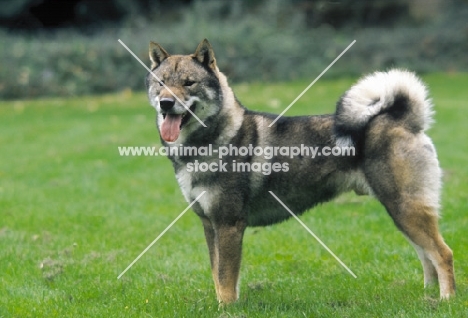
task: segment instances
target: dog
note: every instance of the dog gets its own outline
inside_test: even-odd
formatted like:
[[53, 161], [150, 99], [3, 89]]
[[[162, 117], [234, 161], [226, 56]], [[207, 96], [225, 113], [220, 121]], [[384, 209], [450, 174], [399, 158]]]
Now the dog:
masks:
[[[440, 288], [440, 298], [446, 299], [455, 294], [455, 283], [452, 252], [439, 233], [438, 226], [441, 173], [435, 148], [431, 140], [425, 133], [432, 121], [432, 105], [425, 85], [411, 72], [397, 69], [374, 73], [361, 79], [340, 98], [334, 114], [315, 116], [284, 117], [248, 110], [237, 100], [224, 74], [219, 71], [212, 46], [205, 38], [192, 55], [171, 55], [158, 44], [150, 41], [151, 72], [145, 78], [150, 103], [157, 111], [157, 126], [163, 147], [167, 147], [181, 191], [189, 203], [194, 201], [193, 210], [201, 219], [209, 252], [213, 279], [218, 301], [223, 304], [235, 302], [239, 296], [239, 279], [243, 235], [247, 226], [268, 226], [288, 219], [291, 215], [270, 193], [275, 194], [289, 209], [298, 215], [318, 204], [328, 201], [346, 191], [372, 195], [382, 203], [397, 227], [414, 247], [423, 265], [425, 286], [438, 281]], [[336, 149], [353, 149], [342, 155], [326, 155]], [[184, 147], [189, 147], [189, 154], [179, 150]], [[311, 156], [312, 149], [319, 149], [316, 156]]]

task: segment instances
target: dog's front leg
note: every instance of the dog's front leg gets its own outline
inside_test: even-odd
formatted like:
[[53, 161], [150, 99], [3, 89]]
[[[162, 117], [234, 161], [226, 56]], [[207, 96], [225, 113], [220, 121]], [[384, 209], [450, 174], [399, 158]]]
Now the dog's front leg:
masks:
[[217, 298], [220, 301], [219, 286], [218, 277], [217, 272], [218, 274], [218, 268], [219, 258], [217, 245], [216, 240], [216, 236], [215, 229], [211, 221], [207, 218], [201, 217], [202, 223], [203, 223], [205, 236], [209, 252], [211, 268], [212, 270], [213, 281], [214, 281]]
[[[219, 224], [215, 222], [204, 221], [205, 233], [210, 253], [213, 277], [219, 303], [228, 304], [236, 301], [239, 297], [238, 284], [241, 261], [243, 235], [247, 225], [245, 220], [239, 220], [232, 224]], [[211, 229], [207, 226], [211, 223]]]

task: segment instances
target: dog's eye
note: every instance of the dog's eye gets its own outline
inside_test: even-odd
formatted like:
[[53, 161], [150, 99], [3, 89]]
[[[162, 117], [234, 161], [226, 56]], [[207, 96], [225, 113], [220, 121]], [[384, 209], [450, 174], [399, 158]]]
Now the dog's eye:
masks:
[[189, 87], [193, 85], [194, 83], [195, 85], [195, 81], [187, 80], [184, 82], [184, 86]]

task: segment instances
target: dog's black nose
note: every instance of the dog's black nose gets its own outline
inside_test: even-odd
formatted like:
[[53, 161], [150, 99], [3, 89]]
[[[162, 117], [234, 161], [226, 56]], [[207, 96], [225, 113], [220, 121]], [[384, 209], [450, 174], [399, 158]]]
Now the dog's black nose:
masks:
[[167, 111], [171, 109], [175, 104], [175, 100], [171, 98], [162, 98], [159, 103], [160, 103], [160, 106], [163, 111]]

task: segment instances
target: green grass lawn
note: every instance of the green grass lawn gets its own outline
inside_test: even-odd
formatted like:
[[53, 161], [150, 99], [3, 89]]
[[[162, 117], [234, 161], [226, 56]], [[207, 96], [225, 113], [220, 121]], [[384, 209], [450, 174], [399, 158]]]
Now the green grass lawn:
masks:
[[[119, 157], [117, 146], [159, 145], [159, 137], [155, 127], [155, 111], [149, 105], [144, 94], [125, 93], [104, 96], [30, 101], [0, 102], [0, 317], [463, 317], [468, 315], [468, 163], [468, 74], [425, 76], [436, 105], [436, 123], [429, 132], [436, 145], [444, 172], [442, 233], [454, 252], [458, 295], [449, 302], [439, 302], [437, 286], [424, 291], [422, 268], [413, 249], [396, 229], [381, 205], [375, 199], [348, 194], [306, 213], [302, 219], [359, 277], [352, 278], [294, 219], [272, 227], [248, 229], [245, 236], [240, 301], [236, 304], [220, 310], [217, 305], [201, 223], [193, 212], [189, 212], [118, 281], [117, 276], [187, 205], [176, 183], [170, 162], [164, 157]], [[303, 82], [283, 84], [245, 84], [234, 87], [238, 98], [251, 109], [280, 113], [309, 83]], [[289, 111], [288, 115], [329, 113], [334, 111], [336, 101], [355, 79], [329, 80], [322, 79]]]

